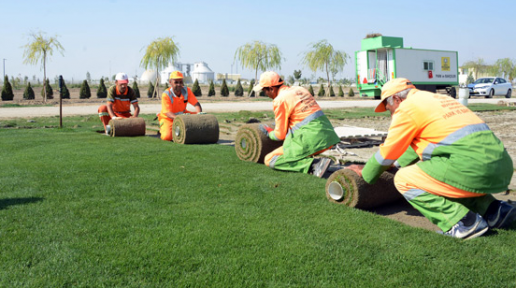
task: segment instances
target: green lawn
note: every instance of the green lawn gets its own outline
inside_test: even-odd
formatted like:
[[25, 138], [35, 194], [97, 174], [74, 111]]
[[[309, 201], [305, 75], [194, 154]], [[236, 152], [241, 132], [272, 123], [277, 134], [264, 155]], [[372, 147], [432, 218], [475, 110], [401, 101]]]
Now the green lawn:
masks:
[[[514, 267], [516, 252], [516, 230], [494, 230], [484, 237], [466, 241], [449, 238], [430, 231], [410, 227], [374, 214], [333, 204], [325, 198], [324, 181], [309, 175], [279, 172], [258, 164], [243, 162], [236, 157], [233, 147], [217, 145], [179, 145], [150, 137], [112, 138], [95, 133], [102, 126], [96, 116], [65, 118], [63, 129], [39, 127], [56, 127], [58, 118], [38, 118], [28, 123], [24, 120], [0, 121], [0, 178], [0, 287], [512, 287], [516, 286]], [[235, 113], [218, 117], [236, 118]], [[14, 129], [20, 126], [34, 129]]]

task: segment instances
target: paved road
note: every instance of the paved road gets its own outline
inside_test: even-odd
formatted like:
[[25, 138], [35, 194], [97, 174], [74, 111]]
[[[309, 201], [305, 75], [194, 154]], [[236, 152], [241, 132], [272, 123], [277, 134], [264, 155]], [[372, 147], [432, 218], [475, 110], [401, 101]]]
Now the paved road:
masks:
[[[253, 111], [268, 111], [272, 110], [272, 101], [256, 101], [252, 102], [228, 102], [202, 103], [203, 111], [210, 113], [223, 112], [232, 112], [244, 110]], [[0, 108], [0, 119], [4, 118], [23, 118], [36, 117], [55, 116], [59, 115], [59, 106], [53, 107], [18, 107]], [[330, 101], [318, 100], [319, 105], [324, 109], [346, 108], [353, 107], [375, 107], [379, 102], [379, 100], [367, 100]], [[99, 104], [87, 105], [63, 106], [63, 116], [86, 115], [96, 114]], [[140, 104], [141, 114], [153, 114], [159, 112], [161, 108], [160, 104]], [[510, 99], [500, 98], [488, 99], [480, 98], [478, 99], [469, 99], [469, 103], [487, 103], [496, 104], [501, 100], [505, 101], [516, 102], [516, 99], [512, 98]]]

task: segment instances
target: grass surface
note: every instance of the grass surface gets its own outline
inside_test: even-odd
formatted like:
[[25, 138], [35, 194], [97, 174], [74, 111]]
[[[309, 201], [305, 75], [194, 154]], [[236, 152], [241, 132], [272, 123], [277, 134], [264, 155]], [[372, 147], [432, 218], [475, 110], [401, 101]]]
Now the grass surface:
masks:
[[[275, 171], [262, 165], [239, 161], [232, 147], [217, 145], [179, 145], [150, 137], [112, 138], [92, 132], [102, 127], [96, 116], [64, 118], [65, 128], [36, 129], [58, 122], [58, 118], [36, 118], [34, 122], [16, 120], [0, 132], [0, 287], [514, 287], [516, 283], [513, 263], [516, 255], [515, 230], [494, 230], [486, 236], [467, 241], [448, 238], [426, 230], [410, 227], [374, 214], [333, 204], [326, 199], [324, 190], [325, 180], [308, 175]], [[35, 129], [14, 129], [19, 123]], [[219, 116], [233, 119], [242, 113]]]

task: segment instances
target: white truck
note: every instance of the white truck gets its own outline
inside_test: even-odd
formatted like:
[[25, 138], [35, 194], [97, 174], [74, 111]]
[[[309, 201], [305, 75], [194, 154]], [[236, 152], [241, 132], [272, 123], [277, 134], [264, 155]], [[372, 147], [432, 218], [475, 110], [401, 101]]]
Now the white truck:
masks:
[[403, 38], [398, 37], [377, 36], [363, 39], [361, 43], [361, 50], [355, 52], [356, 74], [357, 88], [361, 96], [372, 96], [376, 99], [380, 99], [382, 85], [391, 79], [401, 77], [409, 79], [419, 89], [434, 92], [445, 89], [448, 94], [455, 99], [456, 91], [455, 86], [459, 85], [458, 58], [458, 51], [452, 51], [421, 49], [414, 49], [410, 47], [403, 47]]

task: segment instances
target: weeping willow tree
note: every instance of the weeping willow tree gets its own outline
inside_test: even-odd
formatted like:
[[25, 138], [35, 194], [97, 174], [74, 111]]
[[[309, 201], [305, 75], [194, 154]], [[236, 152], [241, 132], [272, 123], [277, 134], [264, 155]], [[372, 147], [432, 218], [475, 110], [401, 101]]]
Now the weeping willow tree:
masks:
[[512, 60], [509, 58], [501, 58], [503, 59], [498, 59], [493, 66], [493, 69], [492, 74], [504, 77], [505, 79], [506, 77], [511, 83], [516, 76], [516, 63]]
[[265, 71], [270, 68], [281, 68], [282, 57], [281, 52], [277, 46], [272, 44], [267, 44], [260, 41], [255, 41], [251, 43], [246, 43], [245, 45], [238, 47], [235, 53], [234, 59], [238, 59], [242, 65], [242, 68], [255, 69], [255, 79], [258, 79], [258, 70]]
[[146, 69], [151, 68], [156, 68], [156, 80], [154, 84], [154, 88], [155, 94], [159, 98], [159, 70], [167, 67], [169, 63], [175, 63], [179, 54], [179, 50], [178, 43], [175, 43], [171, 37], [164, 38], [159, 38], [153, 41], [146, 47], [146, 51], [141, 61], [140, 66]]
[[[347, 63], [347, 59], [350, 58], [344, 51], [335, 50], [333, 46], [325, 40], [321, 40], [320, 42], [314, 43], [309, 44], [310, 50], [304, 54], [302, 59], [302, 63], [306, 66], [313, 72], [315, 72], [319, 70], [325, 73], [327, 77], [328, 87], [331, 87], [330, 75], [336, 75], [337, 73], [342, 71], [344, 67]], [[326, 92], [329, 93], [329, 90]]]
[[[46, 74], [46, 64], [47, 62], [53, 54], [55, 50], [63, 55], [64, 48], [57, 39], [57, 37], [44, 37], [44, 32], [40, 32], [36, 33], [32, 32], [29, 36], [29, 42], [24, 46], [25, 48], [23, 55], [24, 60], [23, 64], [37, 65], [40, 61], [42, 70], [43, 68], [44, 75], [43, 79], [47, 79]], [[46, 84], [43, 87], [43, 93], [44, 101], [46, 104], [47, 97], [47, 93]]]

